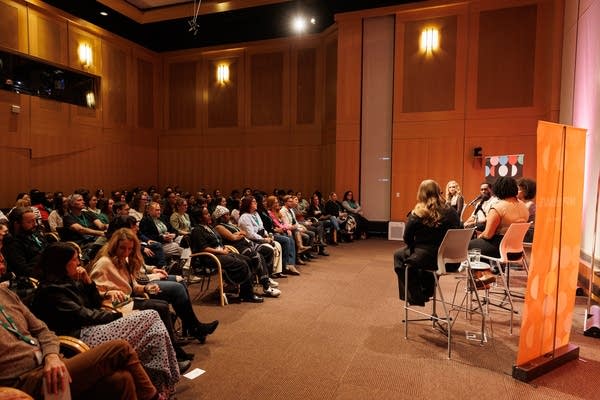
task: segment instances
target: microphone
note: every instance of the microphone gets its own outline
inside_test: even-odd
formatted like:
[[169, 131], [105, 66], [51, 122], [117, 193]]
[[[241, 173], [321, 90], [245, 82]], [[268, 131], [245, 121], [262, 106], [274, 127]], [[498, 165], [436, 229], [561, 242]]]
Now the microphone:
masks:
[[483, 197], [484, 196], [480, 194], [479, 196], [478, 196], [469, 203], [468, 202], [468, 206], [470, 206], [474, 204], [476, 202], [482, 199]]

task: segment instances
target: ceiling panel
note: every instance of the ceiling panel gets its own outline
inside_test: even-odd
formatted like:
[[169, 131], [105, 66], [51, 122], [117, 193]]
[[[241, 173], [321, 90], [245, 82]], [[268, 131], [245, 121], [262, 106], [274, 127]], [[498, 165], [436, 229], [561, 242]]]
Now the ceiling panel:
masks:
[[[290, 28], [292, 17], [302, 13], [309, 18], [315, 18], [315, 22], [307, 33], [318, 33], [323, 31], [334, 23], [334, 14], [372, 8], [421, 2], [426, 0], [224, 0], [202, 0], [197, 17], [192, 24], [197, 3], [187, 0], [42, 0], [45, 2], [75, 16], [157, 52], [222, 45], [270, 39], [296, 35]], [[190, 29], [191, 25], [198, 29]]]

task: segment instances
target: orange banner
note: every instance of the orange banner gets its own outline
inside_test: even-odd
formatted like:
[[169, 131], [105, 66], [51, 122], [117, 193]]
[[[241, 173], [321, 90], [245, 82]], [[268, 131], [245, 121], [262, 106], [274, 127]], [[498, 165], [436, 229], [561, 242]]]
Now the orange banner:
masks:
[[563, 125], [539, 121], [537, 131], [537, 187], [535, 229], [525, 301], [522, 317], [518, 354], [516, 364], [521, 365], [568, 344], [570, 337], [578, 274], [580, 247], [586, 130]]

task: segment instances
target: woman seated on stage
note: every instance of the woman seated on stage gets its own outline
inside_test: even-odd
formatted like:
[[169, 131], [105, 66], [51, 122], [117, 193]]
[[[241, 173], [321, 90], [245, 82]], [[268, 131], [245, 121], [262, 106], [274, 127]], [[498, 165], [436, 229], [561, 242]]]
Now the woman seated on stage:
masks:
[[455, 209], [460, 216], [463, 210], [464, 206], [464, 197], [462, 196], [460, 187], [458, 183], [454, 180], [450, 180], [446, 186], [445, 193], [446, 203]]
[[[435, 287], [435, 281], [431, 273], [423, 270], [437, 270], [437, 255], [438, 249], [448, 229], [459, 228], [460, 224], [459, 217], [455, 209], [446, 204], [441, 195], [441, 190], [436, 181], [426, 180], [420, 183], [417, 195], [417, 202], [414, 208], [408, 215], [404, 233], [404, 240], [406, 247], [394, 252], [394, 268], [398, 278], [399, 294], [401, 299], [407, 301], [412, 305], [424, 305], [434, 293]], [[408, 299], [404, 299], [405, 285], [408, 285]], [[408, 282], [405, 282], [405, 270], [408, 266]]]
[[518, 189], [517, 183], [515, 179], [511, 177], [499, 177], [493, 185], [493, 191], [499, 200], [491, 206], [490, 210], [487, 215], [486, 223], [484, 231], [479, 234], [477, 238], [470, 241], [469, 245], [469, 249], [477, 248], [481, 250], [481, 254], [492, 257], [500, 258], [499, 245], [504, 235], [512, 223], [527, 222], [529, 217], [529, 211], [524, 203], [517, 199]]
[[531, 224], [529, 229], [524, 238], [524, 242], [529, 242], [530, 244], [533, 240], [534, 225], [535, 221], [536, 209], [535, 199], [536, 195], [536, 183], [533, 179], [525, 178], [521, 178], [517, 183], [518, 189], [518, 193], [517, 198], [524, 203], [527, 208], [529, 212], [529, 216], [528, 220]]
[[94, 283], [80, 263], [78, 250], [71, 244], [59, 242], [52, 244], [44, 250], [38, 265], [39, 273], [41, 277], [40, 284], [35, 293], [31, 308], [38, 318], [42, 319], [55, 334], [73, 336], [79, 338], [91, 347], [115, 339], [125, 339], [136, 351], [140, 360], [157, 388], [167, 395], [172, 392], [180, 377], [180, 368], [189, 368], [189, 361], [184, 365], [178, 365], [175, 352], [171, 344], [168, 332], [156, 311], [148, 310], [127, 314], [102, 308], [102, 299]]

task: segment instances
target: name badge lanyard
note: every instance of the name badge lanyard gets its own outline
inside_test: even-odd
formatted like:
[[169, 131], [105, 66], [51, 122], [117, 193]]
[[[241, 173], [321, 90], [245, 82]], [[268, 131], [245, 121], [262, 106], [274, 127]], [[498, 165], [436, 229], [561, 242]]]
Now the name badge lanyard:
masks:
[[5, 329], [13, 334], [18, 338], [23, 341], [31, 345], [36, 345], [36, 342], [30, 337], [20, 332], [17, 327], [12, 318], [4, 311], [4, 307], [0, 305], [0, 311], [6, 320], [6, 322], [3, 321], [1, 324]]

